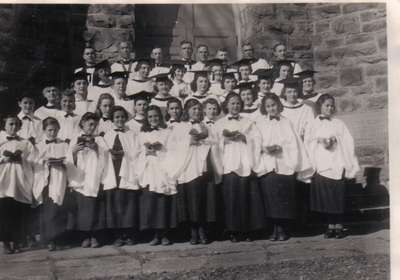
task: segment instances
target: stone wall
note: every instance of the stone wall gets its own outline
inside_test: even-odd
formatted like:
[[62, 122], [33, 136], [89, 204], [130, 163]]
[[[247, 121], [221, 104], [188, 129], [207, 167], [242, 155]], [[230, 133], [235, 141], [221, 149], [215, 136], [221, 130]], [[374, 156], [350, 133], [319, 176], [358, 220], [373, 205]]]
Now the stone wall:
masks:
[[[387, 76], [386, 10], [386, 5], [382, 3], [353, 3], [305, 4], [237, 5], [240, 22], [239, 36], [242, 42], [247, 41], [252, 41], [260, 56], [270, 58], [272, 52], [271, 47], [276, 39], [285, 42], [288, 47], [289, 55], [296, 60], [304, 67], [312, 67], [319, 72], [316, 76], [316, 87], [319, 92], [333, 94], [337, 99], [338, 116], [346, 121], [355, 139], [356, 145], [356, 151], [362, 167], [373, 166], [382, 168], [381, 177], [382, 181], [388, 180], [387, 99], [388, 95]], [[362, 179], [364, 173], [360, 172], [358, 180]]]

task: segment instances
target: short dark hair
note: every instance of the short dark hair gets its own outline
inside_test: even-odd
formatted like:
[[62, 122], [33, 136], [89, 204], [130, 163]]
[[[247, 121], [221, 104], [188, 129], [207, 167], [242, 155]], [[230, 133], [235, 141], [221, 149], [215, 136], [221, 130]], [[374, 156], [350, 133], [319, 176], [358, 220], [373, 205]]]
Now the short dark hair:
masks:
[[191, 44], [189, 45], [193, 46], [192, 42], [191, 42], [187, 40], [183, 40], [180, 42], [180, 46], [181, 46], [185, 44]]
[[287, 88], [292, 88], [296, 90], [297, 94], [297, 98], [301, 98], [302, 96], [302, 94], [299, 89], [299, 86], [295, 87], [291, 86], [287, 87], [289, 86], [284, 86], [281, 93], [280, 97], [284, 99], [285, 101], [286, 99], [286, 95], [285, 93]]
[[151, 63], [149, 61], [141, 60], [143, 61], [138, 61], [136, 65], [134, 71], [135, 69], [135, 72], [139, 71], [140, 67], [145, 64], [149, 65], [150, 67]]
[[83, 126], [83, 123], [89, 120], [95, 120], [97, 122], [99, 121], [99, 117], [94, 113], [90, 112], [86, 112], [81, 118], [80, 123], [79, 121], [79, 126], [82, 130]]
[[18, 131], [21, 128], [22, 124], [22, 120], [18, 118], [18, 116], [14, 114], [10, 114], [6, 115], [3, 119], [2, 124], [2, 129], [6, 128], [5, 127], [5, 124], [8, 119], [16, 119], [16, 120], [18, 124], [19, 128]]
[[241, 94], [243, 91], [250, 90], [250, 92], [253, 98], [253, 102], [255, 102], [256, 101], [258, 96], [257, 97], [257, 93], [255, 89], [253, 88], [242, 88], [241, 90], [240, 88], [239, 94], [241, 97]]
[[321, 108], [323, 104], [326, 100], [331, 100], [333, 101], [334, 111], [335, 114], [336, 110], [335, 99], [332, 95], [328, 94], [322, 94], [318, 99], [315, 104], [316, 104], [315, 109], [315, 110], [317, 114], [321, 114]]
[[197, 81], [199, 77], [203, 77], [207, 78], [208, 84], [207, 92], [210, 89], [211, 85], [211, 84], [207, 75], [208, 74], [198, 74], [196, 73], [193, 80], [190, 84], [190, 87], [193, 92], [196, 92], [197, 90]]
[[224, 84], [227, 79], [231, 79], [235, 80], [236, 84], [237, 82], [237, 81], [235, 77], [234, 77], [223, 75], [221, 82], [221, 88], [224, 89], [225, 89], [225, 88]]
[[113, 107], [110, 113], [111, 117], [111, 120], [114, 121], [114, 114], [119, 111], [123, 112], [126, 118], [127, 121], [129, 117], [127, 110], [124, 107], [120, 106], [113, 106]]
[[44, 130], [50, 125], [54, 125], [58, 127], [58, 129], [60, 129], [60, 125], [57, 119], [56, 119], [52, 117], [49, 117], [45, 118], [42, 122], [42, 129]]
[[[188, 112], [191, 107], [198, 105], [199, 105], [202, 111], [203, 107], [200, 101], [196, 99], [192, 98], [185, 102], [185, 103], [182, 116], [182, 121], [189, 121], [189, 114]], [[201, 114], [201, 116], [200, 120], [204, 119], [203, 118], [203, 114]]]
[[265, 104], [268, 99], [271, 100], [272, 100], [276, 103], [278, 107], [278, 111], [281, 112], [282, 112], [284, 107], [283, 106], [281, 102], [279, 97], [276, 94], [272, 93], [267, 93], [263, 98], [261, 102], [260, 111], [262, 115], [266, 115], [269, 113], [267, 113], [265, 108]]
[[168, 99], [166, 106], [167, 110], [166, 108], [165, 120], [168, 121], [171, 117], [168, 112], [169, 105], [174, 103], [178, 104], [181, 110], [181, 115], [179, 117], [179, 121], [182, 116], [183, 110], [182, 103], [179, 99], [175, 97], [172, 97]]
[[244, 106], [244, 103], [241, 98], [240, 95], [234, 92], [229, 92], [231, 93], [228, 93], [223, 103], [222, 104], [222, 111], [226, 114], [228, 113], [227, 104], [229, 103], [230, 99], [237, 97], [238, 98], [241, 105], [240, 111], [242, 111]]
[[144, 121], [144, 123], [141, 128], [141, 131], [145, 132], [149, 132], [151, 131], [151, 127], [148, 121], [148, 113], [151, 111], [156, 111], [159, 116], [160, 120], [160, 124], [159, 127], [164, 128], [166, 128], [167, 127], [164, 121], [164, 119], [161, 110], [158, 106], [154, 105], [151, 105], [147, 108], [146, 113], [146, 117]]
[[216, 106], [217, 110], [217, 115], [220, 115], [221, 111], [221, 107], [219, 103], [216, 99], [212, 98], [210, 98], [206, 99], [203, 103], [203, 107], [204, 109], [207, 105], [208, 104]]
[[203, 43], [201, 45], [200, 43], [197, 47], [197, 50], [202, 47], [206, 47], [208, 51], [208, 49], [209, 49], [207, 45]]
[[75, 90], [71, 89], [65, 89], [65, 90], [61, 92], [61, 99], [64, 96], [72, 97], [75, 98], [75, 94], [76, 94]]

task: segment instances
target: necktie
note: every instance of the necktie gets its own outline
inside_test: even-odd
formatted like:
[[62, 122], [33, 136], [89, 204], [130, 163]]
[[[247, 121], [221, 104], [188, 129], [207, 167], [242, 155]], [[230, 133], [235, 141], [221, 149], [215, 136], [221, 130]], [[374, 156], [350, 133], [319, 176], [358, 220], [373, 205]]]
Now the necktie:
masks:
[[330, 121], [332, 119], [330, 117], [326, 116], [319, 116], [319, 119], [322, 120], [326, 120]]
[[52, 143], [56, 143], [56, 139], [52, 140], [45, 140], [45, 143], [48, 144]]
[[277, 121], [280, 121], [280, 117], [278, 116], [269, 116], [270, 121], [271, 120], [275, 120], [274, 119]]

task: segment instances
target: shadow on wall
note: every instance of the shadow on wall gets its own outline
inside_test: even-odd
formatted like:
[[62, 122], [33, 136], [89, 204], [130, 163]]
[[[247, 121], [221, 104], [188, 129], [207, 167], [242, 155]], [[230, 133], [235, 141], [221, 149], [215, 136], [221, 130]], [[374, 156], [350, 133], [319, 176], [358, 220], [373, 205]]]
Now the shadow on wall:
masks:
[[78, 64], [83, 46], [83, 40], [82, 35], [86, 27], [88, 5], [12, 5], [13, 13], [14, 27], [10, 36], [11, 45], [6, 56], [5, 67], [1, 74], [6, 90], [0, 94], [0, 110], [1, 114], [10, 113], [16, 110], [16, 100], [21, 93], [28, 91], [35, 97], [39, 107], [44, 101], [40, 92], [48, 82], [54, 83], [64, 90], [69, 84], [72, 71], [72, 66]]

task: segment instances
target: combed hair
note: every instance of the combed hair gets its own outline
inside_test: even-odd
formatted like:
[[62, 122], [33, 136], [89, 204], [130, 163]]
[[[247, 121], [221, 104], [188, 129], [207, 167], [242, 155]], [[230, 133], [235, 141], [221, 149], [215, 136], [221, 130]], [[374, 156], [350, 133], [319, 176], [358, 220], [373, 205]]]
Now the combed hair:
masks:
[[102, 93], [99, 97], [98, 101], [97, 102], [96, 109], [96, 113], [100, 119], [101, 116], [102, 118], [102, 112], [101, 114], [100, 106], [102, 102], [102, 101], [107, 99], [112, 101], [112, 107], [114, 107], [115, 103], [114, 97], [111, 94], [107, 93]]
[[126, 118], [127, 121], [129, 117], [129, 115], [127, 111], [124, 107], [120, 106], [113, 106], [113, 107], [110, 113], [112, 122], [114, 119], [114, 114], [119, 111], [123, 112]]
[[[189, 109], [197, 105], [200, 105], [201, 110], [203, 110], [203, 106], [202, 106], [201, 102], [196, 99], [192, 98], [185, 103], [182, 116], [182, 121], [189, 121]], [[203, 119], [203, 114], [201, 114], [200, 121]]]
[[222, 111], [226, 114], [228, 114], [227, 104], [228, 104], [230, 99], [237, 97], [238, 98], [241, 105], [240, 111], [242, 111], [244, 106], [244, 104], [239, 94], [238, 94], [234, 92], [229, 92], [231, 93], [228, 93], [223, 103], [222, 104]]
[[181, 112], [180, 116], [178, 116], [179, 119], [177, 120], [180, 120], [182, 116], [183, 110], [182, 103], [178, 98], [174, 97], [173, 97], [169, 99], [168, 100], [166, 106], [167, 110], [166, 108], [165, 120], [168, 121], [171, 117], [168, 112], [169, 105], [175, 103], [179, 105]]
[[83, 123], [89, 120], [95, 120], [97, 123], [99, 120], [99, 116], [98, 118], [97, 114], [90, 112], [86, 112], [81, 118], [80, 123], [79, 121], [79, 126], [82, 130], [83, 126]]
[[322, 94], [318, 99], [316, 102], [316, 106], [315, 109], [317, 114], [321, 114], [321, 108], [323, 103], [327, 100], [331, 100], [333, 101], [334, 109], [334, 114], [336, 111], [336, 104], [335, 99], [332, 95], [328, 94]]
[[260, 111], [261, 114], [264, 115], [268, 115], [268, 114], [265, 108], [265, 104], [268, 99], [275, 101], [278, 107], [278, 111], [281, 112], [283, 111], [283, 106], [281, 102], [279, 97], [273, 93], [267, 93], [263, 98], [261, 102]]
[[210, 98], [206, 99], [202, 104], [204, 109], [208, 103], [209, 104], [216, 106], [217, 110], [217, 115], [220, 115], [221, 111], [221, 107], [217, 100], [213, 98]]
[[165, 128], [167, 127], [164, 121], [164, 119], [161, 110], [158, 106], [154, 105], [150, 105], [146, 111], [146, 117], [144, 123], [141, 128], [141, 131], [145, 132], [149, 132], [151, 131], [151, 127], [148, 121], [148, 113], [151, 111], [156, 111], [159, 116], [160, 120], [160, 124], [159, 127], [161, 128]]

